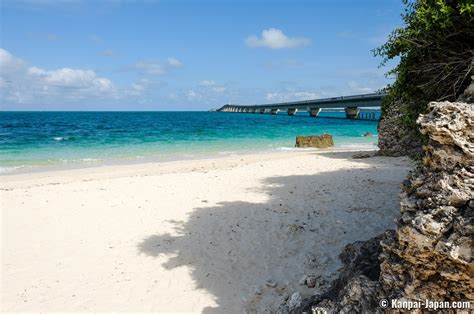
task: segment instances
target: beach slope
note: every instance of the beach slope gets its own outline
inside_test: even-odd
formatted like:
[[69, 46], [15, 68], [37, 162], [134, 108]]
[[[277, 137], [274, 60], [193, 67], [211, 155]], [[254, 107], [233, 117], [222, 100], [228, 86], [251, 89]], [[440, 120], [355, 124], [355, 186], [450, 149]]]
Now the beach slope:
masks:
[[[234, 313], [250, 310], [275, 309], [287, 297], [296, 291], [309, 295], [322, 288], [335, 274], [340, 265], [338, 255], [346, 244], [359, 240], [365, 240], [395, 226], [393, 220], [399, 211], [398, 200], [399, 185], [412, 165], [407, 158], [374, 157], [362, 159], [352, 159], [353, 152], [289, 151], [285, 152], [235, 156], [216, 159], [114, 166], [7, 176], [0, 177], [2, 290], [1, 309], [5, 311], [138, 311]], [[308, 288], [297, 283], [304, 274], [317, 276], [320, 287]]]

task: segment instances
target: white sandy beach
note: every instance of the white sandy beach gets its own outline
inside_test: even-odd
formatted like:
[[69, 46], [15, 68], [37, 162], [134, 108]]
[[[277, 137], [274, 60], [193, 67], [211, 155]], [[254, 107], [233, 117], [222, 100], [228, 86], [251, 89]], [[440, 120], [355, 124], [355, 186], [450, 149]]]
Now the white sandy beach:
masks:
[[[353, 152], [286, 151], [282, 152], [155, 164], [127, 165], [13, 175], [0, 177], [1, 225], [1, 311], [148, 311], [171, 312], [238, 313], [250, 310], [276, 309], [285, 297], [296, 291], [308, 296], [316, 291], [297, 284], [303, 274], [320, 276], [320, 282], [331, 280], [340, 266], [338, 255], [346, 244], [359, 240], [365, 240], [395, 226], [393, 220], [399, 211], [398, 200], [399, 185], [410, 167], [408, 158], [375, 157], [364, 159], [352, 159]], [[307, 253], [315, 254], [316, 262], [308, 263]], [[275, 282], [277, 287], [265, 285], [268, 280]]]

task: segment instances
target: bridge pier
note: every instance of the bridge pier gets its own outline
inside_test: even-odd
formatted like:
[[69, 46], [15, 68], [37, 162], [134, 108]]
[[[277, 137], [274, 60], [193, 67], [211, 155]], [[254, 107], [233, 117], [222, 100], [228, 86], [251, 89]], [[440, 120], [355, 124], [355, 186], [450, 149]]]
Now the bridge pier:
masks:
[[345, 108], [346, 117], [349, 119], [355, 119], [376, 120], [377, 113], [369, 109], [364, 109], [362, 110], [359, 108], [380, 107], [382, 99], [387, 93], [370, 93], [370, 94], [336, 97], [320, 99], [286, 102], [269, 104], [251, 105], [247, 106], [234, 104], [226, 104], [215, 111], [232, 112], [265, 113], [276, 114], [280, 111], [284, 111], [289, 115], [296, 115], [298, 110], [307, 111], [310, 117], [318, 117], [322, 109], [341, 108]]
[[319, 114], [321, 110], [321, 108], [316, 107], [314, 108], [310, 108], [309, 113], [310, 113], [310, 117], [317, 117]]
[[287, 110], [288, 115], [292, 116], [295, 115], [298, 110], [297, 108], [288, 108], [288, 112]]
[[345, 108], [346, 118], [351, 119], [357, 119], [359, 117], [360, 109], [357, 107], [347, 107]]

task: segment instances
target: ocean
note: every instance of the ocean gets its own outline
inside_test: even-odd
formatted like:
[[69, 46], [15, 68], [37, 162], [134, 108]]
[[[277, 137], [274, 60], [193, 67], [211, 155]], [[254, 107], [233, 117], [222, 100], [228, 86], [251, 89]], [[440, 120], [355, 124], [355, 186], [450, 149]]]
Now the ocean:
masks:
[[[50, 168], [79, 167], [108, 164], [205, 158], [235, 154], [294, 149], [295, 137], [299, 135], [316, 135], [327, 133], [333, 135], [336, 148], [377, 148], [377, 122], [366, 120], [347, 120], [343, 112], [321, 112], [319, 118], [310, 118], [306, 112], [291, 117], [283, 113], [278, 115], [216, 112], [0, 112], [0, 174], [26, 172]], [[374, 136], [368, 137], [363, 135], [368, 131]]]

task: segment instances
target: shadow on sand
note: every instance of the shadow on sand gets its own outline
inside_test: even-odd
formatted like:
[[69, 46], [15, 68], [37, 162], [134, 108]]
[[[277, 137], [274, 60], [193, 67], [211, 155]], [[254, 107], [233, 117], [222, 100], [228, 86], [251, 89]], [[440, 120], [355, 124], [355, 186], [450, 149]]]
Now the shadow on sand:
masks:
[[[297, 284], [303, 274], [311, 273], [320, 275], [327, 280], [332, 279], [339, 266], [338, 255], [346, 244], [354, 241], [367, 239], [393, 227], [393, 219], [398, 212], [398, 195], [399, 185], [407, 171], [406, 163], [398, 162], [389, 166], [383, 163], [381, 157], [360, 159], [357, 167], [311, 175], [271, 177], [265, 179], [259, 192], [267, 195], [268, 201], [264, 203], [236, 202], [221, 202], [216, 206], [195, 208], [186, 221], [173, 221], [179, 235], [153, 234], [138, 244], [139, 252], [150, 256], [169, 255], [169, 259], [163, 266], [168, 269], [184, 266], [191, 268], [196, 289], [203, 289], [214, 296], [217, 307], [207, 307], [204, 313], [232, 313], [247, 310], [260, 310], [264, 307], [276, 309], [279, 304], [272, 304], [270, 295], [278, 295], [282, 300], [296, 290], [306, 289]], [[331, 158], [349, 158], [353, 154], [329, 153], [324, 155]], [[317, 257], [317, 262], [309, 266], [307, 252], [311, 252]], [[266, 279], [278, 283], [278, 288], [273, 288], [265, 285]], [[254, 294], [255, 286], [263, 290], [261, 295]]]

